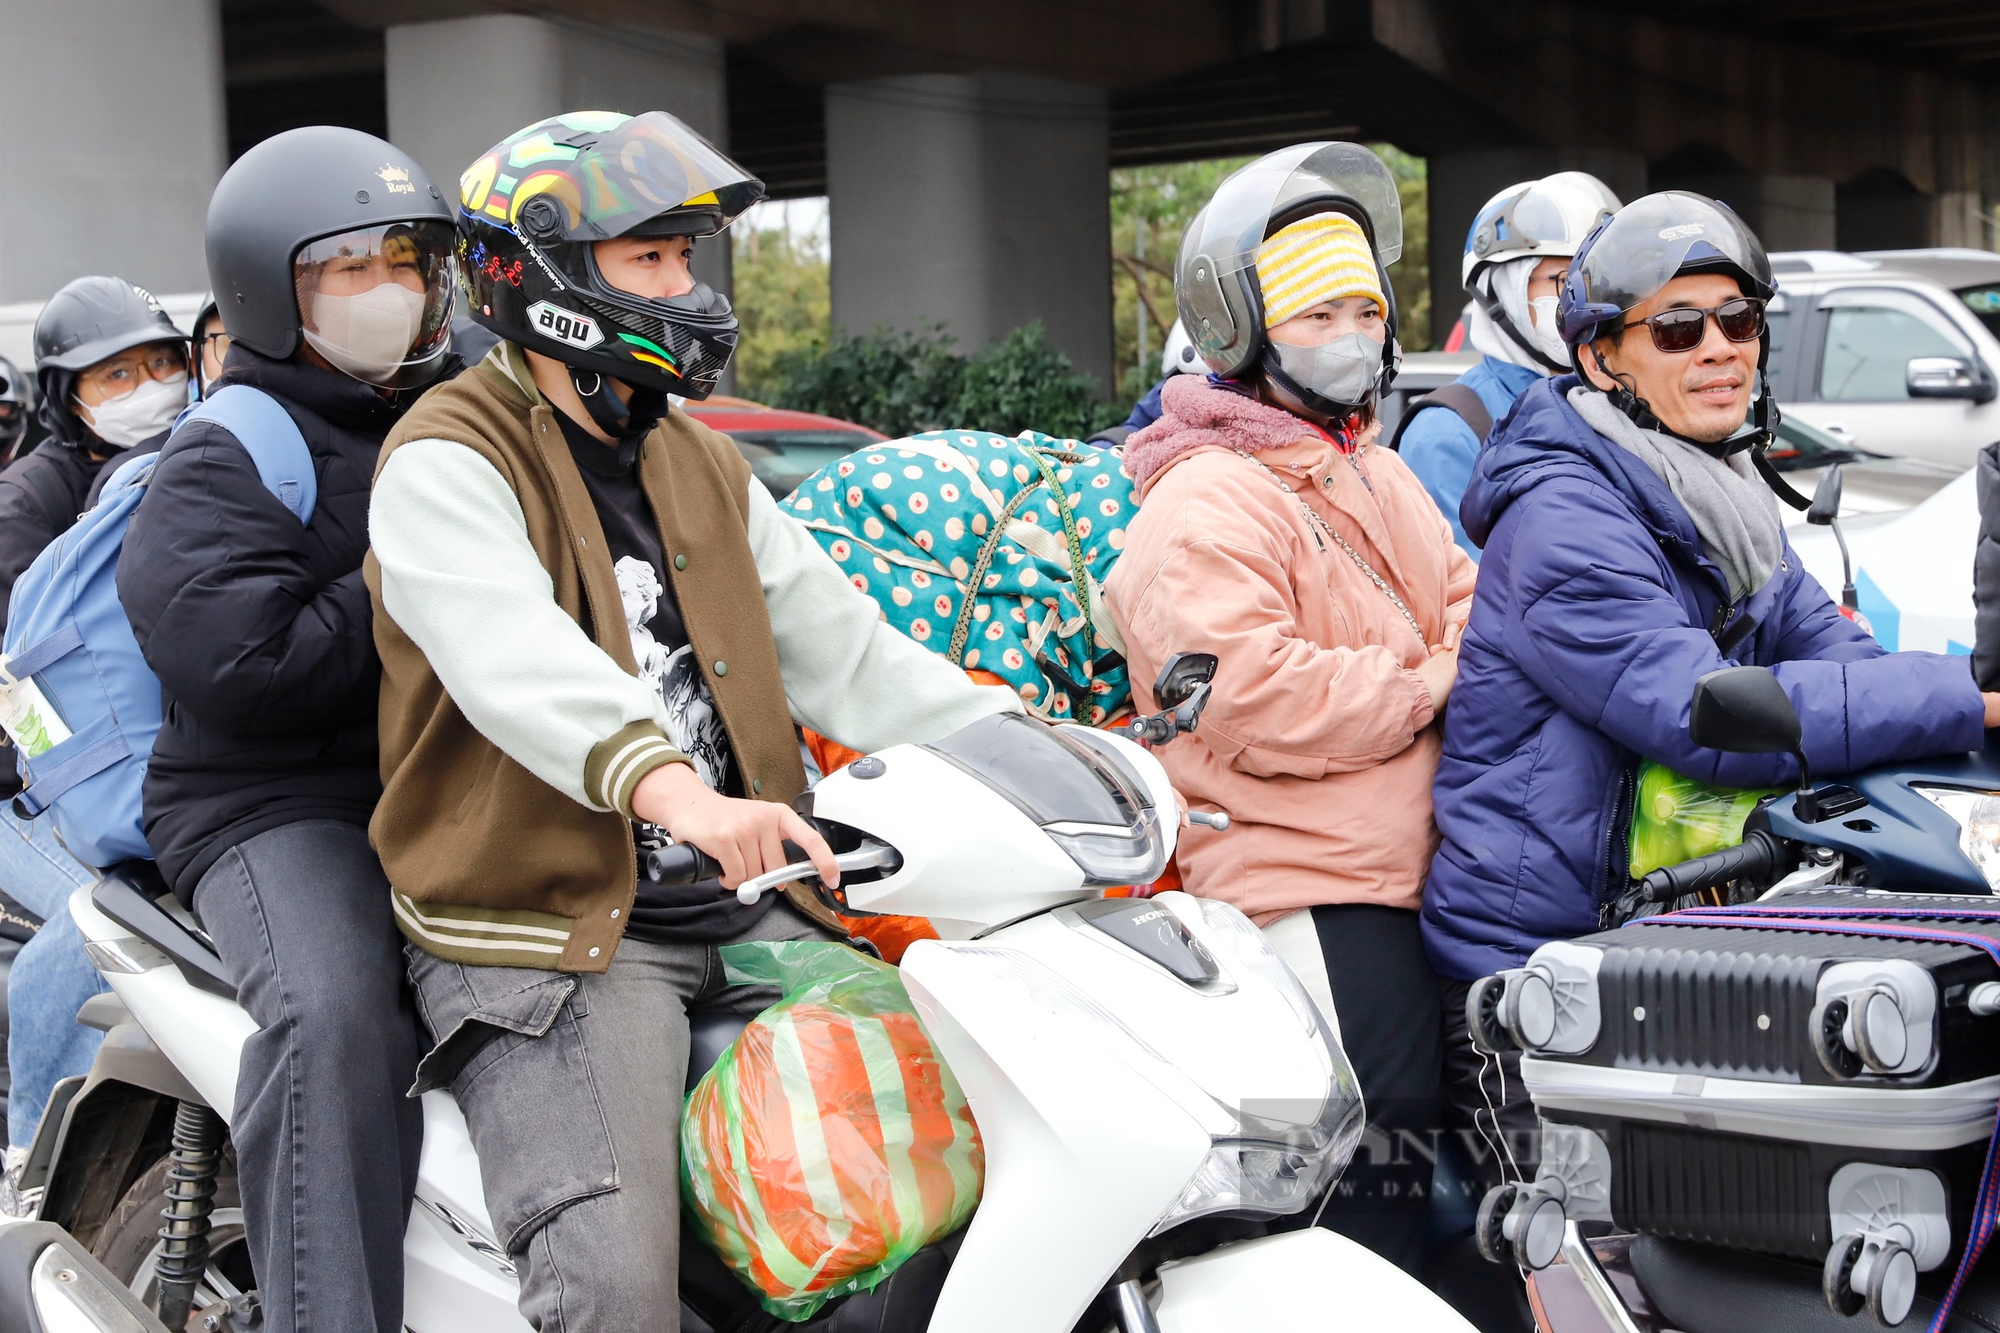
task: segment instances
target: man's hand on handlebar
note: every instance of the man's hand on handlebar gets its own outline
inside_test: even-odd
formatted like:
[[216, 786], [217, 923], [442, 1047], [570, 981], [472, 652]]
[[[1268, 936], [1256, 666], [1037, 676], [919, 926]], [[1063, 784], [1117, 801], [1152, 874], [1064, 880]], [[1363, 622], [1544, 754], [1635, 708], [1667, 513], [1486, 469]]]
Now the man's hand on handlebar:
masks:
[[1984, 708], [1984, 726], [1988, 729], [2000, 729], [2000, 692], [1983, 692], [1982, 697]]
[[828, 888], [838, 886], [840, 875], [832, 850], [821, 835], [788, 806], [774, 802], [726, 797], [708, 788], [690, 764], [677, 762], [662, 765], [643, 777], [633, 792], [632, 808], [637, 819], [663, 827], [677, 842], [691, 844], [715, 859], [722, 868], [721, 883], [732, 891], [741, 883], [791, 863], [782, 843], [788, 839], [805, 852]]

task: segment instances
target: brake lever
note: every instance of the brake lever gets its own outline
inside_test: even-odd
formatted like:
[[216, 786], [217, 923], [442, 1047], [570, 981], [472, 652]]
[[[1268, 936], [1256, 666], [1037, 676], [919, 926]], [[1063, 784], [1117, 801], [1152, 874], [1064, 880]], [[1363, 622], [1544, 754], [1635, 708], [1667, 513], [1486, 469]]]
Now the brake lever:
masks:
[[[749, 907], [758, 903], [765, 892], [817, 875], [817, 870], [809, 860], [789, 864], [743, 882], [734, 890], [739, 903]], [[873, 843], [853, 851], [835, 856], [835, 864], [844, 875], [849, 872], [888, 867], [900, 860], [893, 848], [881, 843]]]

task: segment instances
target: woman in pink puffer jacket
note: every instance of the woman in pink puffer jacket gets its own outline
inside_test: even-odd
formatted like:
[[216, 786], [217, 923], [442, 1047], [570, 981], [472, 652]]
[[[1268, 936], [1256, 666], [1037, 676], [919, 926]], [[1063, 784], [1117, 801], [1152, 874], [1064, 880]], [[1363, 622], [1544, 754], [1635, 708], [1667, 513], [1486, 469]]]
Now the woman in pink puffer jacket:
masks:
[[[1178, 375], [1164, 386], [1162, 419], [1128, 439], [1124, 462], [1144, 501], [1104, 593], [1125, 642], [1137, 704], [1154, 707], [1147, 686], [1172, 652], [1209, 651], [1220, 661], [1198, 732], [1158, 752], [1177, 788], [1195, 807], [1228, 811], [1228, 830], [1184, 829], [1178, 858], [1187, 891], [1232, 902], [1269, 929], [1317, 939], [1345, 1048], [1357, 1071], [1375, 1131], [1427, 1135], [1440, 1123], [1437, 985], [1422, 952], [1417, 915], [1425, 872], [1437, 843], [1429, 796], [1440, 747], [1438, 720], [1449, 693], [1476, 572], [1433, 500], [1396, 454], [1374, 446], [1373, 406], [1392, 309], [1365, 230], [1343, 210], [1277, 224], [1255, 254], [1267, 348], [1234, 379]], [[1396, 1152], [1362, 1155], [1345, 1178], [1358, 1189], [1337, 1203], [1331, 1224], [1414, 1272], [1422, 1263], [1430, 1157], [1402, 1144]]]

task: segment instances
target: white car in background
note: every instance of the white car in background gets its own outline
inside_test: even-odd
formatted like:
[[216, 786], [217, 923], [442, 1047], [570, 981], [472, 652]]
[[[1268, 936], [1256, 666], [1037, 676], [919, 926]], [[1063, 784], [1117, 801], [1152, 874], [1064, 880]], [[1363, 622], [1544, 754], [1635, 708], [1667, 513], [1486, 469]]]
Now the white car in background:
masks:
[[[1975, 471], [1968, 469], [1916, 506], [1896, 512], [1857, 513], [1851, 504], [1843, 504], [1842, 529], [1851, 559], [1859, 609], [1884, 649], [1970, 654], [1974, 641], [1972, 576], [1979, 521]], [[1786, 533], [1805, 566], [1839, 603], [1843, 581], [1843, 562], [1837, 540], [1829, 529], [1794, 520]], [[1817, 479], [1809, 474], [1794, 474], [1787, 479], [1799, 484]]]
[[1769, 371], [1783, 411], [1868, 454], [1935, 464], [1955, 472], [1970, 468], [1978, 449], [2000, 438], [2000, 254], [1966, 248], [1868, 252], [1780, 252], [1770, 256], [1780, 289], [1769, 310], [1773, 342]]

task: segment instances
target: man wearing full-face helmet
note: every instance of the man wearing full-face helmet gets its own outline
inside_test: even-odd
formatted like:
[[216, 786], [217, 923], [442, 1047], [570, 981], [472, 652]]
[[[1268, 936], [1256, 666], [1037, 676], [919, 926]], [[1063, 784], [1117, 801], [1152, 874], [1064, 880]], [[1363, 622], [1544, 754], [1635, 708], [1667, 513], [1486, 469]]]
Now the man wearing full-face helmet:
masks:
[[[409, 971], [436, 1046], [420, 1067], [419, 1087], [448, 1087], [465, 1110], [496, 1232], [520, 1274], [520, 1309], [535, 1327], [612, 1333], [677, 1327], [679, 1193], [675, 1137], [689, 1052], [689, 1011], [714, 1006], [749, 1016], [773, 999], [768, 989], [723, 989], [715, 947], [734, 940], [844, 936], [837, 919], [807, 893], [746, 907], [726, 890], [787, 860], [780, 840], [791, 838], [836, 882], [829, 848], [786, 804], [805, 788], [793, 719], [857, 749], [938, 738], [983, 715], [1020, 708], [1011, 689], [982, 687], [890, 627], [808, 534], [781, 514], [729, 438], [694, 423], [668, 396], [707, 397], [736, 344], [730, 304], [689, 273], [691, 251], [761, 197], [763, 186], [666, 113], [575, 112], [530, 125], [497, 145], [463, 174], [458, 225], [473, 318], [503, 339], [477, 368], [428, 397], [389, 438], [370, 509], [386, 790], [373, 827], [409, 949]], [[722, 864], [720, 882], [669, 888], [640, 874], [643, 855], [669, 838], [701, 848]]]
[[1556, 321], [1557, 296], [1568, 262], [1585, 236], [1620, 206], [1605, 184], [1585, 172], [1563, 172], [1503, 189], [1478, 212], [1469, 231], [1462, 260], [1463, 285], [1471, 303], [1467, 308], [1467, 340], [1484, 358], [1450, 387], [1416, 400], [1406, 410], [1392, 441], [1450, 521], [1457, 541], [1476, 562], [1480, 553], [1461, 527], [1457, 510], [1474, 461], [1492, 423], [1504, 417], [1520, 394], [1540, 378], [1568, 370], [1568, 354]]
[[[363, 574], [369, 488], [382, 438], [426, 387], [456, 370], [448, 336], [455, 242], [449, 206], [413, 160], [380, 138], [324, 125], [280, 133], [247, 151], [217, 184], [206, 219], [206, 257], [227, 346], [219, 376], [203, 385], [212, 405], [261, 403], [261, 412], [186, 421], [167, 442], [127, 529], [117, 573], [118, 594], [167, 705], [144, 783], [145, 832], [164, 880], [198, 914], [260, 1030], [245, 1042], [230, 1129], [265, 1329], [401, 1330], [403, 1238], [421, 1145], [422, 1109], [405, 1095], [415, 1076], [419, 1030], [406, 993], [386, 882], [365, 830], [379, 792], [376, 709], [380, 677]], [[286, 418], [312, 459], [311, 497], [300, 479], [268, 487], [248, 449], [252, 430], [275, 438]]]
[[1800, 775], [1790, 754], [1731, 755], [1693, 745], [1688, 734], [1690, 699], [1702, 675], [1735, 664], [1770, 666], [1799, 713], [1812, 774], [1832, 777], [1897, 760], [1978, 748], [1984, 727], [2000, 722], [2000, 694], [1981, 694], [1964, 659], [1920, 652], [1889, 653], [1842, 614], [1786, 542], [1766, 449], [1776, 414], [1763, 374], [1770, 343], [1763, 310], [1777, 289], [1763, 245], [1726, 206], [1693, 193], [1663, 192], [1636, 200], [1590, 234], [1569, 266], [1557, 312], [1573, 370], [1531, 386], [1480, 455], [1461, 509], [1468, 533], [1486, 549], [1435, 789], [1441, 842], [1425, 888], [1424, 937], [1434, 964], [1453, 986], [1445, 1011], [1448, 1093], [1482, 1128], [1512, 1131], [1510, 1169], [1533, 1179], [1535, 1117], [1518, 1077], [1519, 1052], [1484, 1057], [1469, 1042], [1466, 1005], [1472, 980], [1522, 964], [1542, 943], [1592, 932], [1638, 910], [1631, 881], [1646, 871], [1632, 847], [1633, 810], [1644, 778], [1661, 771], [1728, 788], [1789, 787]]

